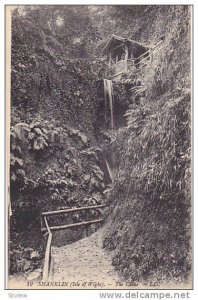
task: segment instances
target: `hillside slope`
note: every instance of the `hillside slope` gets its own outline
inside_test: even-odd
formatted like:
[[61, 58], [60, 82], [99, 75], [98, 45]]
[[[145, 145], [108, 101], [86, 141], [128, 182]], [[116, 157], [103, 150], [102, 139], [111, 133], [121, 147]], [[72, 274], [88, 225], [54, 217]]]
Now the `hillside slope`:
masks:
[[[97, 63], [93, 66], [87, 58], [91, 56], [89, 49], [92, 45], [85, 43], [88, 38], [93, 42], [95, 38], [94, 32], [91, 27], [86, 7], [80, 7], [81, 16], [74, 6], [57, 7], [53, 6], [24, 6], [13, 11], [12, 18], [12, 34], [11, 105], [10, 150], [11, 154], [10, 165], [10, 193], [12, 213], [10, 220], [10, 273], [23, 272], [28, 272], [42, 263], [44, 251], [43, 238], [40, 228], [41, 214], [44, 211], [76, 206], [91, 205], [103, 202], [103, 191], [105, 187], [104, 173], [101, 169], [101, 162], [97, 155], [101, 150], [95, 142], [95, 123], [98, 107], [98, 83], [100, 79], [95, 70]], [[57, 234], [53, 241], [62, 244], [78, 240], [82, 235], [82, 230], [75, 232], [70, 232], [69, 237]], [[76, 222], [84, 218], [83, 214], [76, 214], [72, 216], [72, 221]], [[30, 254], [34, 251], [38, 252], [38, 262], [32, 261]], [[58, 224], [66, 222], [65, 218], [56, 218], [52, 223]]]
[[131, 104], [127, 114], [127, 126], [117, 138], [114, 145], [118, 171], [115, 177], [109, 201], [111, 207], [108, 221], [108, 227], [104, 241], [104, 246], [114, 251], [113, 265], [129, 280], [136, 282], [148, 282], [157, 284], [176, 282], [188, 282], [191, 271], [191, 247], [190, 240], [191, 192], [190, 157], [191, 135], [190, 52], [190, 8], [186, 6], [169, 7], [165, 6], [153, 7], [147, 8], [137, 21], [133, 35], [138, 40], [146, 40], [151, 43], [162, 35], [164, 39], [163, 48], [155, 57], [151, 67], [146, 68], [141, 79], [146, 89], [145, 94], [140, 97], [137, 104]]

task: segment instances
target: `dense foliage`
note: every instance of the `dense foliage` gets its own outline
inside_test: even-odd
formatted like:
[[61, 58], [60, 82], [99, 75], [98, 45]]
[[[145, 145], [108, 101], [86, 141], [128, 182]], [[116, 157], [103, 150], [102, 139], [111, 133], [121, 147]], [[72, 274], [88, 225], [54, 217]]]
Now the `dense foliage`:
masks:
[[[99, 204], [103, 202], [104, 176], [98, 156], [100, 149], [94, 142], [95, 120], [98, 107], [98, 84], [103, 66], [98, 60], [94, 64], [89, 61], [94, 54], [92, 50], [93, 44], [97, 39], [97, 30], [93, 30], [89, 17], [89, 9], [85, 6], [80, 7], [81, 14], [76, 6], [25, 6], [15, 10], [12, 15], [12, 69], [11, 78], [12, 82], [11, 97], [11, 134], [10, 145], [11, 149], [10, 164], [10, 190], [12, 210], [11, 225], [11, 245], [13, 254], [10, 258], [10, 272], [23, 271], [23, 264], [19, 262], [24, 257], [24, 271], [31, 271], [33, 262], [26, 262], [26, 249], [31, 248], [43, 255], [42, 242], [42, 236], [40, 230], [40, 216], [42, 211], [47, 210], [86, 205]], [[73, 221], [77, 221], [85, 216], [74, 214]], [[53, 222], [64, 221], [58, 219]]]
[[[178, 7], [177, 9], [173, 8], [171, 12], [167, 17], [170, 23], [176, 25], [171, 30], [167, 29], [167, 33], [162, 50], [155, 54], [151, 69], [149, 65], [140, 76], [141, 83], [147, 88], [145, 92], [134, 99], [139, 101], [133, 101], [133, 97], [129, 95], [127, 99], [131, 103], [126, 115], [127, 126], [118, 136], [114, 143], [118, 164], [116, 177], [110, 198], [112, 208], [111, 212], [114, 216], [113, 220], [109, 219], [104, 246], [115, 251], [113, 262], [115, 266], [126, 278], [134, 283], [141, 282], [155, 284], [175, 281], [182, 282], [187, 281], [191, 270], [190, 256], [191, 248], [190, 242], [191, 188], [191, 120], [190, 74], [189, 19], [189, 10], [185, 7]], [[141, 34], [151, 34], [143, 28]], [[168, 22], [165, 16], [160, 21]], [[183, 44], [188, 45], [183, 52]], [[180, 57], [181, 53], [185, 59], [181, 61]]]
[[[15, 227], [15, 237], [17, 232], [23, 231], [25, 223], [26, 230], [39, 229], [40, 223], [40, 216], [42, 211], [55, 210], [69, 207], [73, 207], [102, 204], [104, 200], [103, 191], [105, 189], [104, 174], [100, 167], [99, 160], [97, 154], [101, 149], [92, 145], [90, 141], [84, 133], [78, 130], [68, 127], [56, 126], [55, 122], [50, 122], [41, 118], [37, 118], [29, 124], [25, 123], [19, 123], [11, 127], [11, 166], [10, 170], [11, 186], [11, 197], [14, 223], [11, 225]], [[76, 214], [72, 216], [74, 223], [87, 217], [82, 214]], [[57, 218], [56, 223], [64, 220]]]
[[[11, 273], [22, 271], [28, 272], [39, 266], [43, 251], [39, 224], [41, 211], [108, 202], [110, 206], [103, 246], [113, 251], [113, 266], [131, 282], [156, 283], [175, 280], [181, 282], [187, 280], [191, 270], [190, 253], [191, 164], [190, 121], [191, 102], [190, 87], [190, 12], [188, 6], [152, 6], [27, 6], [13, 11], [12, 28], [11, 153], [10, 165], [11, 195], [13, 214], [11, 218]], [[122, 76], [121, 80], [114, 84], [114, 111], [117, 122], [117, 129], [113, 133], [105, 127], [103, 108], [103, 77], [105, 65], [101, 56], [101, 51], [105, 43], [112, 33], [137, 40], [148, 46], [153, 46], [161, 40], [163, 45], [162, 49], [154, 54], [152, 66], [146, 68], [136, 76], [129, 74]], [[111, 164], [114, 176], [112, 186], [104, 193], [110, 180], [105, 168], [106, 157]], [[144, 87], [144, 92], [137, 97], [129, 90], [137, 83]], [[85, 217], [81, 214], [72, 215], [74, 222]], [[27, 237], [27, 232], [32, 232], [32, 242]]]

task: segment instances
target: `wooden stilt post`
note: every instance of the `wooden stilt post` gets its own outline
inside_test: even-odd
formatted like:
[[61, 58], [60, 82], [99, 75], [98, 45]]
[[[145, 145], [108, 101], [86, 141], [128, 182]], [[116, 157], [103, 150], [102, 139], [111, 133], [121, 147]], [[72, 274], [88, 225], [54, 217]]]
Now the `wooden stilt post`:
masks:
[[40, 219], [41, 223], [40, 221], [41, 225], [41, 231], [42, 233], [43, 223], [43, 216], [41, 214], [41, 221]]
[[[89, 232], [88, 234], [89, 226], [88, 224], [86, 227], [86, 236], [88, 236]], [[88, 220], [89, 214], [88, 216], [89, 212], [90, 211], [86, 211], [86, 221], [88, 221]]]

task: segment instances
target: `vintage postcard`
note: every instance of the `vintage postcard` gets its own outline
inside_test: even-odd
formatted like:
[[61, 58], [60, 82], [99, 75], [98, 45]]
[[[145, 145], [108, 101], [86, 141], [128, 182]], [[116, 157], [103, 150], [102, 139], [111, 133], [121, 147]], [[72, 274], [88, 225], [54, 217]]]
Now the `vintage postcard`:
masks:
[[105, 290], [192, 289], [192, 193], [191, 156], [192, 98], [192, 6], [188, 5], [26, 5], [12, 6], [6, 5], [6, 144], [7, 166], [6, 189], [7, 289], [62, 289]]

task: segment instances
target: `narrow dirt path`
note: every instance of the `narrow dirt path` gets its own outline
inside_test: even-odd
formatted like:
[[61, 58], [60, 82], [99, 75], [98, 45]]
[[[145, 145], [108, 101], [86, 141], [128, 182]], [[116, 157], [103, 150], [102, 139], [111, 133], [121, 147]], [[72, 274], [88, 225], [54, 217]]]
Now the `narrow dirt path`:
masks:
[[61, 281], [68, 282], [68, 287], [71, 288], [82, 288], [82, 287], [90, 289], [91, 288], [115, 288], [116, 283], [119, 279], [118, 275], [114, 268], [111, 264], [111, 258], [109, 254], [101, 246], [100, 230], [90, 236], [82, 239], [74, 243], [61, 247], [52, 247], [52, 254], [54, 259], [53, 276], [53, 281]]

